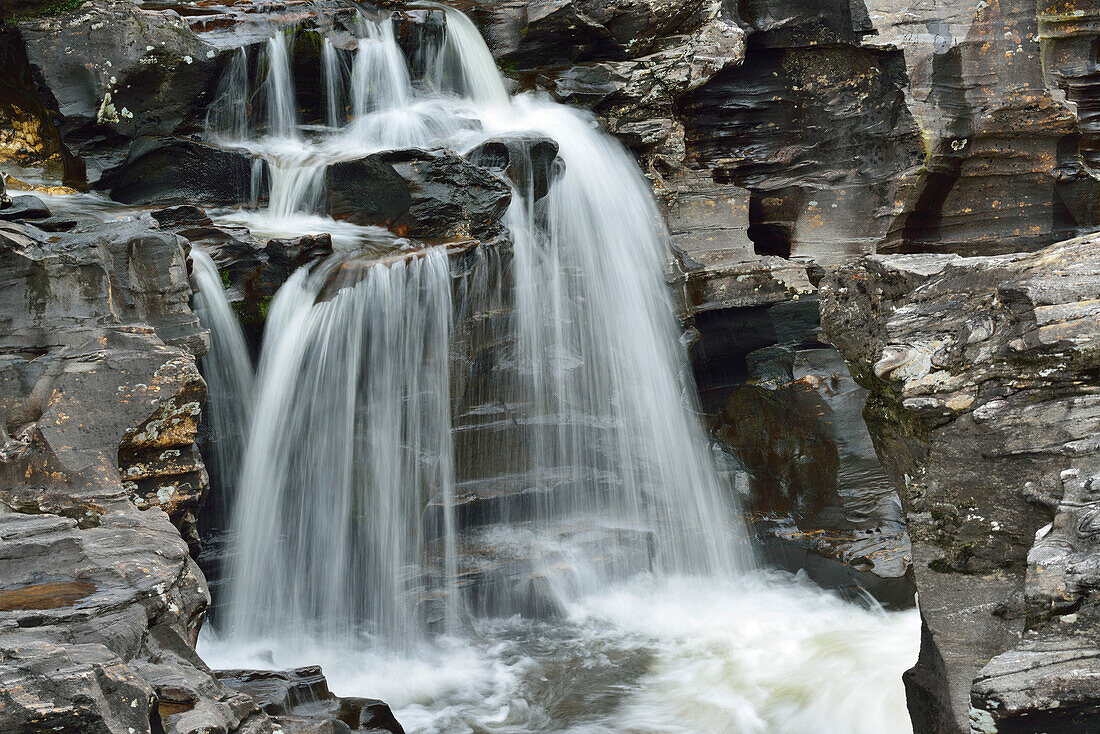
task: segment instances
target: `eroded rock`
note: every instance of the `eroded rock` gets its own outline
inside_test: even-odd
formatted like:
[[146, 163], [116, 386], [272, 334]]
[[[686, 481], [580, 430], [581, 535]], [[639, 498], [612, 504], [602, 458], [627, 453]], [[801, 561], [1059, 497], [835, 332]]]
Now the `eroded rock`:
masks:
[[[911, 708], [918, 731], [966, 731], [974, 715], [999, 731], [1060, 731], [1061, 713], [1051, 710], [1065, 675], [1056, 659], [1074, 622], [1095, 619], [1094, 576], [1100, 552], [1092, 526], [1100, 461], [1100, 416], [1094, 378], [1099, 352], [1100, 241], [1088, 236], [1030, 254], [967, 258], [940, 255], [870, 256], [829, 276], [821, 310], [827, 336], [848, 359], [857, 380], [872, 391], [865, 412], [880, 455], [903, 497], [913, 544], [914, 567], [926, 632], [918, 667], [908, 675]], [[1084, 685], [1075, 697], [1067, 695], [1078, 725], [1087, 729], [1098, 705]], [[1097, 676], [1096, 658], [1084, 649], [1074, 664], [1079, 676]]]

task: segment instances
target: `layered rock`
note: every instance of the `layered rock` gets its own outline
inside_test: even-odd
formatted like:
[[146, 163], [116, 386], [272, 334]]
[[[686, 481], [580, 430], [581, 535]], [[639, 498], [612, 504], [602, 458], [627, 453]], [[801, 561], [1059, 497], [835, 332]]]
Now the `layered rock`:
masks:
[[1064, 242], [1033, 254], [966, 258], [942, 255], [870, 256], [829, 276], [821, 304], [826, 335], [847, 358], [857, 380], [871, 391], [865, 414], [878, 451], [902, 495], [913, 542], [914, 567], [925, 626], [920, 661], [906, 677], [911, 711], [917, 731], [1079, 731], [1097, 725], [1098, 701], [1091, 683], [1100, 667], [1089, 639], [1097, 620], [1094, 575], [1098, 557], [1093, 522], [1100, 457], [1096, 436], [1100, 426], [1094, 377], [1098, 364], [1097, 304], [1100, 299], [1100, 239], [1093, 237]]
[[909, 76], [909, 106], [921, 127], [928, 155], [923, 173], [899, 195], [899, 213], [884, 248], [905, 252], [934, 251], [967, 254], [990, 254], [1034, 249], [1094, 228], [1098, 222], [1094, 204], [1098, 185], [1091, 164], [1089, 71], [1094, 62], [1090, 45], [1097, 37], [1092, 3], [1044, 2], [948, 3], [915, 17], [907, 4], [872, 0], [868, 5], [881, 42], [902, 47]]
[[0, 341], [0, 403], [3, 407], [0, 455], [0, 556], [6, 586], [0, 594], [0, 675], [3, 679], [2, 728], [18, 731], [148, 731], [156, 725], [168, 731], [197, 731], [204, 727], [249, 729], [256, 712], [250, 701], [221, 686], [192, 651], [208, 598], [204, 581], [174, 523], [195, 543], [194, 518], [207, 482], [193, 439], [206, 389], [193, 358], [205, 348], [205, 336], [189, 309], [185, 241], [139, 222], [84, 225], [67, 235], [48, 235], [27, 224], [4, 224], [0, 237], [0, 270], [4, 279], [4, 335]]

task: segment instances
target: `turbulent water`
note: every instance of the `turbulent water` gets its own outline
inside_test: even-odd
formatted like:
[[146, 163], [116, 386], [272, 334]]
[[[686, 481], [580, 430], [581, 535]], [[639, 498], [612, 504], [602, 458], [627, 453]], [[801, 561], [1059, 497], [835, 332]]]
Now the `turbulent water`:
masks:
[[[915, 657], [914, 616], [847, 604], [799, 579], [757, 570], [733, 491], [721, 482], [698, 413], [698, 402], [664, 280], [668, 238], [636, 162], [587, 115], [529, 94], [511, 99], [475, 26], [457, 11], [446, 10], [447, 35], [406, 62], [390, 23], [362, 20], [351, 64], [328, 42], [321, 48], [326, 128], [307, 131], [298, 124], [288, 35], [274, 35], [254, 69], [244, 54], [230, 66], [207, 122], [212, 141], [246, 148], [264, 162], [256, 177], [270, 189], [265, 209], [222, 213], [264, 235], [334, 231], [339, 252], [318, 268], [296, 272], [279, 292], [269, 312], [236, 497], [226, 622], [203, 638], [202, 653], [214, 666], [322, 664], [338, 693], [384, 697], [411, 731], [908, 732], [899, 676]], [[324, 167], [380, 150], [445, 146], [465, 153], [487, 139], [552, 137], [559, 146], [552, 183], [543, 199], [530, 179], [518, 182], [506, 220], [512, 240], [507, 277], [487, 275], [499, 252], [458, 276], [441, 249], [368, 258], [359, 252], [365, 229], [337, 223], [324, 213]], [[487, 436], [474, 454], [510, 465], [534, 501], [508, 505], [490, 523], [467, 528], [455, 516], [455, 495], [467, 459], [454, 448], [454, 332], [471, 300], [493, 300], [509, 316], [492, 336], [503, 345], [479, 410], [506, 429]], [[490, 590], [469, 567], [472, 546], [504, 554], [512, 577]], [[550, 622], [510, 615], [535, 586], [559, 614]], [[254, 88], [263, 105], [247, 103]]]
[[542, 623], [514, 617], [479, 621], [474, 638], [444, 638], [412, 655], [376, 650], [354, 653], [301, 640], [263, 639], [243, 643], [206, 634], [200, 642], [199, 652], [212, 667], [283, 667], [321, 663], [334, 691], [341, 695], [371, 695], [388, 701], [407, 731], [428, 734], [555, 732], [657, 734], [911, 734], [900, 674], [916, 660], [920, 621], [916, 610], [894, 613], [852, 605], [790, 574], [757, 571], [732, 581], [643, 575], [570, 605], [567, 619]]

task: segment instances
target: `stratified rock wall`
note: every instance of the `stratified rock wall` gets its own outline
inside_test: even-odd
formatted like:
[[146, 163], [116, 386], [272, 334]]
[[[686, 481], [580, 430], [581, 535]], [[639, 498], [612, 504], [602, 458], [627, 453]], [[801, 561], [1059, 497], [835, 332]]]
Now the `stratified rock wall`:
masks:
[[1071, 732], [1100, 726], [1100, 690], [1095, 686], [1100, 664], [1095, 648], [1097, 543], [1094, 525], [1100, 478], [1100, 402], [1095, 380], [1100, 364], [1100, 238], [1094, 236], [1065, 242], [1031, 254], [967, 258], [950, 255], [871, 256], [829, 275], [821, 297], [825, 334], [847, 358], [857, 379], [872, 392], [865, 413], [881, 457], [903, 491], [925, 631], [920, 660], [908, 677], [910, 708], [918, 732], [994, 731], [1007, 732]]
[[180, 732], [237, 729], [258, 715], [250, 700], [223, 687], [196, 656], [193, 647], [210, 596], [183, 537], [196, 545], [195, 518], [206, 488], [206, 475], [194, 441], [206, 387], [196, 368], [195, 355], [205, 352], [206, 337], [188, 306], [187, 242], [143, 222], [84, 224], [65, 234], [48, 234], [28, 224], [0, 223], [0, 576], [0, 730], [27, 732], [149, 732], [153, 726]]

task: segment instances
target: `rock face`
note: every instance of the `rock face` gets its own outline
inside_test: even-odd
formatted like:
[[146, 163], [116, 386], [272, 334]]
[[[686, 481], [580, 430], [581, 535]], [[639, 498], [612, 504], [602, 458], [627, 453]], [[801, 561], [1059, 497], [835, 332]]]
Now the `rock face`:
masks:
[[56, 101], [50, 92], [37, 84], [21, 38], [15, 30], [5, 27], [0, 29], [0, 65], [7, 71], [0, 83], [0, 161], [23, 167], [41, 167], [46, 174], [70, 186], [83, 186], [85, 179], [84, 163], [71, 153], [52, 120], [58, 114]]
[[23, 40], [32, 72], [40, 81], [40, 88], [51, 94], [57, 105], [56, 125], [66, 143], [79, 155], [102, 155], [118, 144], [143, 135], [171, 135], [201, 130], [205, 106], [216, 86], [222, 63], [215, 47], [196, 36], [175, 10], [151, 10], [124, 0], [94, 0], [71, 12], [24, 20], [15, 27]]
[[3, 326], [0, 341], [0, 507], [0, 564], [5, 582], [0, 595], [0, 729], [15, 731], [149, 731], [154, 722], [168, 731], [196, 731], [204, 727], [240, 728], [256, 715], [251, 702], [221, 686], [192, 651], [208, 597], [204, 581], [180, 533], [197, 543], [193, 522], [207, 482], [193, 439], [206, 389], [193, 358], [205, 349], [205, 336], [189, 309], [185, 241], [140, 222], [84, 225], [65, 235], [48, 235], [27, 224], [0, 224], [0, 270], [3, 280]]
[[856, 379], [872, 392], [865, 413], [878, 450], [903, 497], [913, 543], [913, 560], [925, 628], [920, 661], [907, 677], [910, 706], [918, 732], [954, 732], [967, 730], [1012, 732], [1079, 731], [1100, 725], [1100, 702], [1093, 682], [1100, 668], [1093, 641], [1098, 615], [1094, 594], [1098, 553], [1094, 520], [1100, 476], [1100, 414], [1094, 376], [1099, 365], [1100, 237], [1085, 237], [1030, 254], [966, 258], [948, 255], [871, 256], [828, 276], [821, 311], [827, 336], [848, 359]]

